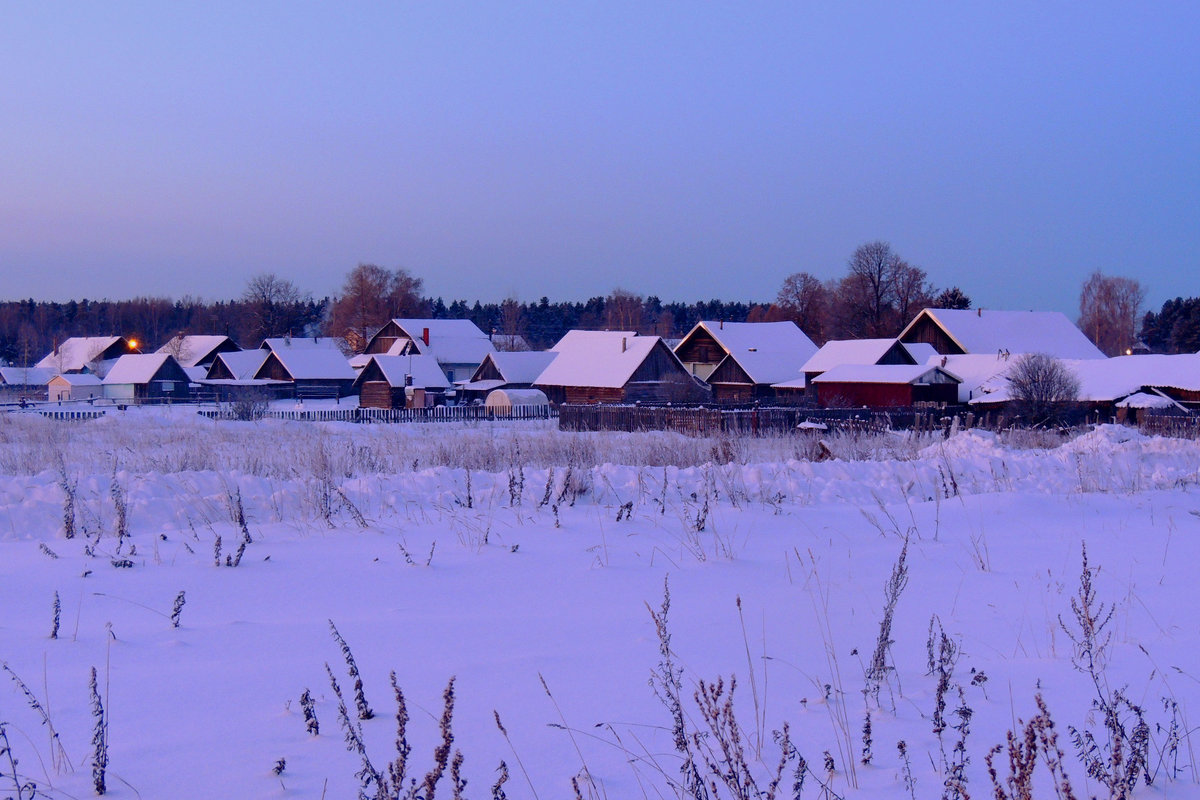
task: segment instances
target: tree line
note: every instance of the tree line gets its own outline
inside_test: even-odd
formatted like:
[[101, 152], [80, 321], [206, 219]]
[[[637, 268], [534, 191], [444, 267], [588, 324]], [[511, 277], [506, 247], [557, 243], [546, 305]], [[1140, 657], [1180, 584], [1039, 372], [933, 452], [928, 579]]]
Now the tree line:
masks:
[[[426, 296], [422, 279], [404, 269], [362, 263], [350, 269], [338, 296], [315, 299], [287, 279], [271, 272], [251, 276], [239, 298], [211, 302], [195, 298], [138, 297], [128, 300], [72, 300], [64, 303], [29, 300], [0, 302], [0, 359], [20, 366], [35, 362], [67, 337], [118, 334], [135, 336], [154, 348], [180, 333], [225, 334], [244, 346], [255, 346], [265, 338], [276, 336], [331, 336], [344, 340], [347, 353], [361, 352], [370, 336], [390, 318], [469, 319], [504, 347], [524, 345], [538, 350], [551, 346], [572, 328], [627, 330], [673, 338], [683, 335], [701, 320], [794, 322], [819, 345], [830, 339], [894, 337], [921, 308], [970, 309], [973, 301], [957, 286], [940, 289], [931, 284], [925, 271], [897, 254], [887, 242], [877, 241], [860, 245], [848, 258], [844, 275], [823, 281], [805, 271], [785, 276], [775, 299], [758, 302], [724, 301], [670, 302], [620, 289], [582, 301], [551, 301], [547, 296], [528, 303], [512, 297], [496, 303]], [[1095, 273], [1082, 285], [1078, 325], [1107, 356], [1132, 351], [1140, 338], [1153, 352], [1194, 352], [1200, 348], [1200, 298], [1168, 300], [1160, 312], [1139, 316], [1145, 293], [1136, 280]]]

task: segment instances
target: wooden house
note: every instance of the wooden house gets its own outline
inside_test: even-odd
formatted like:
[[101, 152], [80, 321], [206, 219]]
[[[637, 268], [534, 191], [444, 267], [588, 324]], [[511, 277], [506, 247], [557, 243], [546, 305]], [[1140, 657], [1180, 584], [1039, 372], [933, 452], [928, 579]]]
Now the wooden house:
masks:
[[641, 401], [664, 402], [694, 402], [709, 399], [705, 386], [691, 375], [661, 338], [656, 336], [640, 336], [630, 331], [591, 331], [571, 330], [552, 349], [556, 356], [534, 383], [534, 387], [543, 391], [552, 403], [623, 403]]
[[774, 399], [777, 395], [773, 385], [797, 377], [803, 364], [818, 351], [816, 346], [793, 322], [736, 323], [709, 321], [700, 321], [674, 348], [675, 354], [691, 374], [704, 380], [711, 385], [714, 400], [718, 402], [745, 402]]
[[105, 372], [104, 365], [124, 355], [140, 353], [135, 343], [121, 336], [108, 336], [106, 337], [71, 337], [58, 344], [52, 352], [41, 359], [35, 366], [52, 370], [57, 374], [76, 373], [87, 371], [99, 374]]
[[815, 378], [833, 368], [846, 365], [902, 365], [913, 366], [926, 363], [937, 354], [928, 344], [905, 345], [896, 339], [880, 338], [879, 339], [829, 340], [801, 366], [800, 375], [790, 380], [775, 384], [776, 395], [786, 401], [798, 402], [803, 398], [810, 402], [817, 401], [817, 392], [813, 382]]
[[359, 407], [388, 409], [436, 405], [451, 387], [435, 358], [430, 355], [396, 356], [386, 355], [372, 355], [355, 380], [352, 388], [359, 394]]
[[181, 334], [174, 337], [155, 352], [171, 354], [184, 369], [198, 366], [209, 367], [220, 353], [240, 351], [240, 347], [227, 336], [219, 335], [187, 335]]
[[924, 309], [900, 332], [899, 340], [906, 343], [927, 343], [941, 355], [976, 354], [1008, 354], [1043, 353], [1061, 359], [1100, 359], [1106, 356], [1061, 312]]
[[53, 376], [48, 382], [48, 399], [52, 402], [91, 400], [103, 396], [103, 384], [99, 377], [90, 373], [65, 373]]
[[490, 339], [471, 320], [451, 319], [392, 319], [371, 337], [364, 351], [366, 355], [386, 354], [391, 355], [434, 355], [448, 381], [452, 384], [468, 378], [480, 365], [485, 357], [496, 350]]
[[221, 401], [228, 401], [244, 399], [262, 399], [285, 396], [292, 387], [287, 381], [255, 378], [257, 372], [272, 352], [266, 349], [245, 350], [219, 353], [208, 367], [205, 377], [200, 382], [201, 390]]
[[33, 367], [0, 367], [0, 398], [7, 401], [28, 400], [46, 400], [48, 395], [48, 382], [55, 374], [53, 370]]
[[356, 377], [348, 362], [339, 349], [316, 346], [299, 348], [291, 347], [272, 349], [254, 375], [253, 379], [287, 382], [297, 398], [339, 398], [350, 394]]
[[173, 356], [165, 353], [125, 355], [116, 360], [103, 379], [103, 393], [105, 398], [120, 401], [144, 402], [179, 401], [187, 400], [191, 396], [190, 378]]
[[911, 407], [918, 403], [957, 404], [959, 378], [940, 367], [931, 365], [873, 365], [841, 365], [826, 371], [814, 379], [819, 406], [830, 408], [866, 408]]
[[557, 355], [554, 351], [526, 351], [524, 352], [499, 352], [489, 353], [468, 380], [460, 382], [457, 388], [460, 395], [467, 400], [483, 400], [491, 392], [499, 388], [518, 389], [531, 388], [536, 380]]

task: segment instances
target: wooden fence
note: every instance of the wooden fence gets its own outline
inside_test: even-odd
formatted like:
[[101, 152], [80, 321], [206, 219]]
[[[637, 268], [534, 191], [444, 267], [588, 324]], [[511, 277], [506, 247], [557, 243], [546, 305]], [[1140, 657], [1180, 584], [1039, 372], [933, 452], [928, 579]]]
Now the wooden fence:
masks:
[[104, 409], [100, 409], [89, 408], [85, 409], [58, 409], [36, 410], [44, 418], [62, 421], [79, 421], [95, 419], [103, 416], [108, 412]]
[[727, 434], [732, 435], [775, 435], [798, 432], [806, 422], [810, 428], [822, 425], [831, 430], [875, 432], [891, 429], [947, 430], [957, 415], [961, 427], [983, 421], [973, 414], [924, 409], [900, 409], [887, 412], [858, 409], [809, 409], [794, 407], [731, 408], [611, 405], [596, 404], [592, 405], [563, 405], [559, 411], [559, 426], [561, 430], [582, 431], [623, 431], [627, 432], [663, 430], [698, 436]]
[[[372, 408], [269, 410], [264, 412], [260, 418], [316, 422], [389, 423], [426, 423], [472, 421], [545, 420], [554, 416], [549, 406], [515, 407], [510, 411], [500, 412], [481, 406], [437, 406], [428, 408], [398, 409], [380, 409]], [[236, 419], [233, 409], [219, 408], [199, 410], [200, 415], [215, 419]]]
[[1139, 423], [1140, 430], [1145, 434], [1186, 438], [1200, 438], [1200, 414], [1193, 414], [1189, 415], [1147, 415]]

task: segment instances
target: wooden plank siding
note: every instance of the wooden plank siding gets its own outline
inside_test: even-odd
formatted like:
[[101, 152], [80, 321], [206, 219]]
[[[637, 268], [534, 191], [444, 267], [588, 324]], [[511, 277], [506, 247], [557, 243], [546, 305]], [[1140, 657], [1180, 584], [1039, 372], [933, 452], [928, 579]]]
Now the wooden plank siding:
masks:
[[923, 316], [902, 338], [903, 343], [926, 343], [932, 346], [940, 355], [960, 355], [965, 354], [965, 350], [958, 345], [937, 323], [927, 316]]
[[727, 354], [725, 350], [710, 333], [702, 328], [698, 328], [679, 345], [675, 352], [680, 361], [688, 368], [691, 373], [704, 380], [708, 380], [713, 370]]

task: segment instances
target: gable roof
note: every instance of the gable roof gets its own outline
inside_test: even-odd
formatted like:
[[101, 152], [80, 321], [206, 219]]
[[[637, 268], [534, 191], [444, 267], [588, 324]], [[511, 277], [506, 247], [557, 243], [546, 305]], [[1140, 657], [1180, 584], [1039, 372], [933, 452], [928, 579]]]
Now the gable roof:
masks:
[[755, 384], [770, 384], [794, 378], [806, 362], [818, 352], [818, 348], [800, 328], [791, 322], [734, 322], [700, 321], [674, 349], [678, 350], [698, 329], [707, 332], [742, 369]]
[[355, 386], [360, 386], [366, 381], [364, 377], [372, 374], [371, 363], [375, 364], [386, 381], [392, 387], [404, 387], [407, 375], [411, 374], [413, 379], [412, 385], [416, 388], [435, 389], [449, 389], [450, 384], [435, 358], [429, 355], [401, 356], [376, 354], [371, 356], [355, 380]]
[[524, 383], [531, 384], [536, 381], [550, 363], [554, 361], [558, 354], [554, 351], [523, 351], [507, 352], [497, 351], [486, 356], [485, 361], [490, 361], [495, 367], [506, 383]]
[[347, 360], [338, 349], [319, 346], [298, 348], [285, 348], [272, 351], [254, 374], [254, 378], [265, 378], [269, 376], [263, 374], [271, 360], [275, 359], [281, 364], [292, 380], [338, 380], [353, 381], [356, 377]]
[[182, 369], [169, 353], [153, 353], [151, 354], [131, 354], [122, 356], [116, 360], [105, 376], [103, 383], [108, 384], [147, 384], [164, 368], [182, 373]]
[[136, 352], [122, 336], [106, 336], [104, 337], [71, 337], [59, 343], [58, 348], [40, 360], [35, 366], [63, 372], [77, 372], [83, 370], [91, 363], [99, 359], [107, 350], [120, 343], [124, 344], [121, 354]]
[[809, 359], [800, 367], [803, 373], [824, 372], [838, 366], [847, 364], [870, 365], [876, 364], [896, 342], [896, 339], [886, 338], [874, 339], [832, 340], [827, 342]]
[[[418, 352], [424, 354], [433, 353], [441, 364], [480, 364], [487, 354], [496, 352], [492, 342], [472, 321], [463, 319], [422, 319], [418, 318], [398, 319], [391, 320], [412, 342]], [[429, 344], [425, 345], [424, 336], [425, 329], [429, 330]]]
[[[658, 336], [640, 336], [630, 331], [593, 331], [571, 330], [550, 350], [557, 355], [536, 380], [534, 385], [609, 388], [623, 388], [661, 340]], [[674, 358], [674, 354], [663, 344], [663, 348]]]
[[174, 337], [154, 352], [161, 353], [168, 353], [174, 356], [181, 366], [186, 368], [196, 366], [203, 362], [211, 363], [209, 356], [215, 357], [214, 351], [222, 347], [240, 349], [228, 336], [220, 335], [180, 335]]
[[0, 367], [0, 384], [15, 386], [39, 386], [44, 385], [55, 375], [55, 370], [35, 367]]
[[1100, 359], [1106, 356], [1061, 312], [1045, 311], [948, 310], [928, 308], [921, 311], [902, 331], [899, 338], [903, 338], [923, 319], [929, 319], [968, 354], [984, 354], [1005, 351], [1011, 354], [1042, 353], [1065, 359]]
[[214, 359], [208, 370], [207, 377], [213, 380], [213, 372], [218, 369], [218, 362], [222, 363], [229, 373], [233, 375], [233, 380], [250, 380], [269, 356], [270, 351], [265, 349], [250, 350], [221, 353]]

